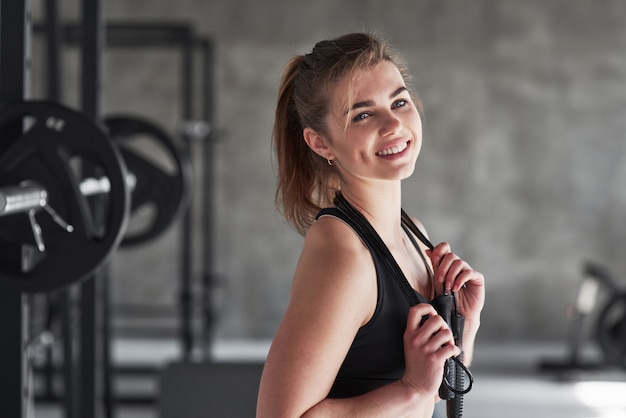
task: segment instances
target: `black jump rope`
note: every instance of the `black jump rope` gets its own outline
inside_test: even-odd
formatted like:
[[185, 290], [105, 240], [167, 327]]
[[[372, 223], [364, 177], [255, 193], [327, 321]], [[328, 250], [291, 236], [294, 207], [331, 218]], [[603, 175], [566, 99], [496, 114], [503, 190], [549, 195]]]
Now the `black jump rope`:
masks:
[[[409, 303], [413, 306], [419, 302], [416, 294], [404, 277], [403, 273], [386, 246], [380, 237], [362, 214], [349, 204], [339, 191], [334, 201], [337, 210], [330, 208], [321, 211], [346, 221], [361, 237], [365, 241], [373, 244], [372, 248], [384, 261], [402, 290]], [[463, 395], [467, 394], [473, 387], [473, 377], [471, 372], [463, 363], [463, 353], [458, 356], [449, 358], [445, 363], [443, 377], [439, 392], [439, 397], [446, 401], [447, 418], [461, 418], [463, 410]], [[435, 297], [431, 303], [437, 312], [445, 321], [452, 330], [455, 343], [462, 351], [462, 337], [464, 326], [464, 317], [459, 314], [457, 307], [456, 293], [447, 291], [444, 285], [442, 294]], [[402, 210], [401, 216], [403, 228], [407, 229], [411, 232], [432, 251], [435, 247], [417, 227], [409, 216]], [[467, 385], [464, 379], [467, 375]]]

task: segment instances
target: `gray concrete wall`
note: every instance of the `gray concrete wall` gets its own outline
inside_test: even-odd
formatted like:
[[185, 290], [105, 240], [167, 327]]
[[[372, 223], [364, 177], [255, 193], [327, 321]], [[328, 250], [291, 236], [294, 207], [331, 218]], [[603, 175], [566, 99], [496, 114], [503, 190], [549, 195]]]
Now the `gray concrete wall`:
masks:
[[[422, 220], [434, 240], [446, 240], [487, 278], [487, 299], [480, 338], [486, 340], [563, 339], [567, 331], [566, 310], [581, 279], [581, 261], [590, 258], [604, 263], [621, 277], [626, 276], [626, 153], [626, 3], [616, 0], [452, 1], [382, 0], [309, 1], [205, 0], [107, 0], [104, 8], [109, 20], [189, 22], [216, 44], [216, 123], [226, 133], [216, 145], [215, 174], [215, 271], [223, 281], [218, 291], [218, 337], [271, 338], [286, 307], [292, 273], [303, 241], [276, 213], [273, 203], [275, 180], [270, 141], [276, 93], [282, 66], [292, 55], [307, 52], [316, 41], [352, 31], [374, 30], [383, 34], [405, 55], [426, 108], [424, 143], [414, 176], [404, 184], [404, 208]], [[134, 110], [173, 128], [178, 120], [177, 59], [171, 52], [148, 51], [144, 53], [108, 52], [106, 57], [105, 104], [107, 111]], [[166, 237], [145, 248], [119, 254], [115, 260], [113, 292], [117, 301], [174, 303], [176, 296], [178, 231], [176, 226]], [[71, 3], [65, 14], [70, 17], [77, 14]]]

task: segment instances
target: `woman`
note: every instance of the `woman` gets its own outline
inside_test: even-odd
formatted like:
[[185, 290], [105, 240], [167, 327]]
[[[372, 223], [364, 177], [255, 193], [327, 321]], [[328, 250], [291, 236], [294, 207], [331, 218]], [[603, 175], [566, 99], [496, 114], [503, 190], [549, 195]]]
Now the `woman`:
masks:
[[[289, 222], [306, 238], [293, 280], [290, 303], [270, 348], [259, 389], [257, 418], [302, 417], [432, 417], [446, 359], [461, 354], [447, 325], [428, 302], [445, 289], [457, 293], [458, 309], [465, 318], [463, 341], [465, 363], [470, 363], [484, 299], [484, 278], [442, 243], [429, 250], [401, 222], [401, 181], [412, 175], [421, 145], [421, 106], [408, 89], [406, 69], [386, 44], [372, 35], [357, 33], [318, 43], [308, 55], [294, 57], [285, 68], [279, 94], [274, 131], [279, 179], [276, 201]], [[420, 303], [412, 304], [400, 288], [407, 285]], [[368, 235], [357, 231], [359, 225], [374, 234]], [[336, 206], [340, 209], [321, 209]]]

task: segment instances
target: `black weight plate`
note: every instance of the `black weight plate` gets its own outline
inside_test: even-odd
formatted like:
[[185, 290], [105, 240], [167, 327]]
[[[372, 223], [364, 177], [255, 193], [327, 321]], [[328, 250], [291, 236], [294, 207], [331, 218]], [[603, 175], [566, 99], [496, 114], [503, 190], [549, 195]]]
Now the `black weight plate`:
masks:
[[621, 293], [613, 297], [602, 310], [598, 318], [597, 335], [598, 341], [608, 363], [614, 365], [626, 367], [626, 293]]
[[[189, 204], [191, 188], [192, 171], [189, 157], [179, 149], [169, 135], [160, 127], [144, 118], [133, 115], [112, 115], [105, 118], [104, 123], [112, 140], [117, 144], [128, 170], [135, 178], [136, 184], [131, 193], [131, 227], [134, 220], [141, 217], [142, 208], [149, 207], [153, 209], [154, 216], [140, 228], [129, 228], [124, 235], [121, 246], [132, 246], [142, 244], [155, 238], [165, 231], [177, 217]], [[150, 150], [160, 151], [162, 156], [169, 163], [170, 167], [157, 163], [156, 159], [148, 159]], [[148, 141], [140, 144], [143, 149], [139, 149], [137, 145], [141, 140]]]
[[[104, 131], [85, 116], [67, 107], [49, 101], [26, 101], [2, 105], [0, 109], [0, 187], [15, 185], [28, 180], [41, 184], [48, 193], [48, 204], [68, 223], [73, 226], [73, 232], [68, 232], [53, 221], [49, 214], [41, 209], [36, 215], [46, 248], [44, 252], [33, 251], [35, 239], [26, 214], [20, 213], [0, 217], [0, 250], [4, 255], [0, 268], [0, 288], [7, 286], [29, 293], [55, 290], [82, 280], [107, 260], [120, 243], [129, 216], [129, 192], [125, 182], [126, 168], [119, 153]], [[79, 187], [81, 167], [97, 167], [101, 175], [109, 179], [111, 190], [99, 209], [106, 216], [99, 225], [94, 222], [97, 216], [88, 199], [81, 194]], [[37, 262], [30, 266], [22, 266], [20, 256], [29, 250]], [[22, 135], [7, 135], [7, 127], [12, 127], [26, 121]]]

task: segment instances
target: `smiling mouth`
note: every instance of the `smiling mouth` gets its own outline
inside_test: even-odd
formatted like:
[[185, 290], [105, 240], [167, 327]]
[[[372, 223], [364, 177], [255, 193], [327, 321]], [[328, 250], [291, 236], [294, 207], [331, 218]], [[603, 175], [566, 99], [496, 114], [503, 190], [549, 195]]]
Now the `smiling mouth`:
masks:
[[405, 150], [408, 146], [408, 141], [399, 145], [384, 149], [383, 150], [376, 153], [376, 155], [381, 156], [387, 156], [396, 154], [400, 153]]

